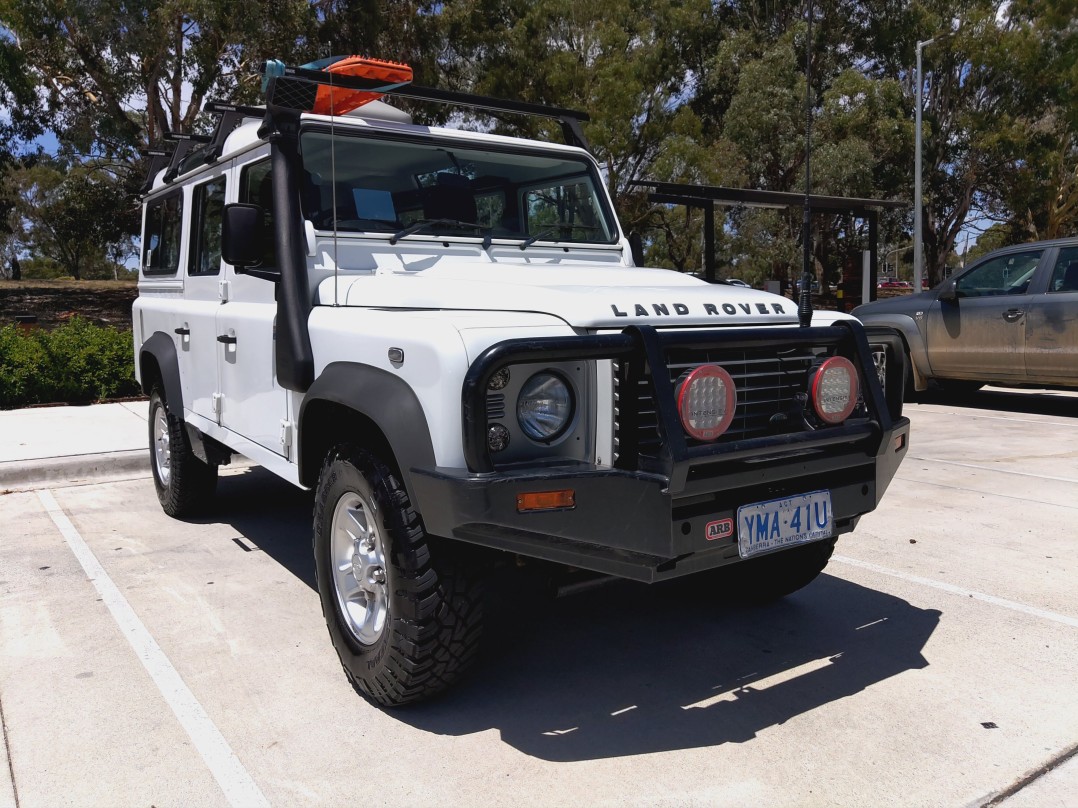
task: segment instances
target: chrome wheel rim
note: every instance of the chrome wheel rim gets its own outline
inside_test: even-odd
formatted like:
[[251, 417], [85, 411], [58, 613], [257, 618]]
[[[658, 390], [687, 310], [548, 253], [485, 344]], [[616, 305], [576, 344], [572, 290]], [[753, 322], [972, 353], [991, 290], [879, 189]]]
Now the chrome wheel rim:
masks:
[[154, 427], [153, 456], [158, 477], [163, 486], [169, 484], [171, 458], [169, 429], [164, 406], [158, 405], [155, 410], [154, 417]]
[[333, 514], [330, 548], [334, 587], [339, 610], [345, 625], [355, 640], [364, 645], [371, 645], [377, 641], [383, 632], [388, 613], [387, 578], [384, 548], [373, 509], [368, 502], [354, 492], [348, 492], [338, 501]]
[[872, 355], [873, 363], [882, 388], [886, 391], [886, 383], [887, 363], [886, 350], [873, 350]]

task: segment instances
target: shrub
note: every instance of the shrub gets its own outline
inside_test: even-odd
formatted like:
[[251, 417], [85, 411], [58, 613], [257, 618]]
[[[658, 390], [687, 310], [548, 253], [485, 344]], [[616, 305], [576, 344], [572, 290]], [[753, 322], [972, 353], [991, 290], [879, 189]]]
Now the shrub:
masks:
[[104, 399], [137, 395], [140, 391], [133, 374], [133, 347], [131, 333], [111, 327], [99, 327], [77, 317], [52, 330], [38, 329], [23, 331], [12, 325], [0, 327], [0, 408], [11, 408], [40, 403], [84, 403]]

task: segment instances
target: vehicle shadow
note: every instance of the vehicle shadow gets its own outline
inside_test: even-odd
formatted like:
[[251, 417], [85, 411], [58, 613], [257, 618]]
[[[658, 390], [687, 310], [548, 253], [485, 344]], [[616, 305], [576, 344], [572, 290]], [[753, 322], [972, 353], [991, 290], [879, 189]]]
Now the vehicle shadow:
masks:
[[[589, 591], [553, 599], [514, 579], [499, 589], [503, 597], [489, 615], [484, 652], [470, 675], [437, 700], [391, 711], [391, 717], [428, 732], [457, 737], [497, 728], [503, 741], [526, 754], [549, 761], [579, 761], [746, 742], [762, 731], [905, 672], [928, 666], [922, 651], [939, 622], [940, 611], [919, 609], [898, 598], [825, 574], [804, 590], [768, 607], [728, 606], [692, 584], [675, 581], [656, 586], [618, 580]], [[232, 524], [246, 546], [266, 553], [310, 587], [316, 587], [310, 543], [312, 497], [257, 467], [221, 478], [221, 506], [208, 520]]]
[[241, 538], [233, 539], [242, 550], [264, 552], [312, 589], [317, 589], [312, 543], [313, 492], [301, 490], [258, 465], [220, 475], [214, 507], [199, 522], [232, 525]]
[[993, 388], [963, 393], [945, 393], [937, 391], [929, 391], [916, 394], [913, 403], [944, 404], [969, 408], [1003, 412], [1078, 418], [1078, 400], [1071, 396], [1062, 395], [1031, 389], [1006, 390]]
[[516, 621], [510, 613], [488, 638], [487, 651], [471, 677], [437, 701], [391, 713], [413, 727], [444, 735], [463, 735], [496, 728], [504, 742], [526, 754], [549, 761], [579, 761], [747, 742], [760, 732], [908, 670], [927, 667], [922, 651], [939, 621], [939, 611], [919, 609], [895, 597], [825, 575], [803, 591], [771, 606], [753, 608], [724, 606], [682, 586], [655, 587], [623, 581], [593, 592], [554, 600], [533, 618]]

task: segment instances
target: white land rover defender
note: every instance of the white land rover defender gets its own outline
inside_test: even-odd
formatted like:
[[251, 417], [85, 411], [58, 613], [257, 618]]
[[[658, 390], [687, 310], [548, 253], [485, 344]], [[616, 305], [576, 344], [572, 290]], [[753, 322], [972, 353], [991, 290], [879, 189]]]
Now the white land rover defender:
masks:
[[[295, 485], [316, 490], [313, 537], [318, 586], [330, 636], [352, 684], [379, 705], [397, 705], [429, 696], [453, 682], [474, 655], [480, 632], [483, 576], [532, 560], [649, 582], [725, 568], [726, 583], [758, 600], [780, 597], [810, 583], [826, 565], [836, 539], [876, 506], [906, 451], [910, 421], [901, 416], [903, 359], [900, 344], [870, 344], [856, 319], [821, 311], [802, 326], [791, 300], [740, 286], [711, 284], [674, 271], [638, 268], [639, 251], [619, 226], [596, 162], [583, 145], [582, 113], [267, 63], [266, 107], [208, 106], [220, 118], [213, 136], [183, 136], [170, 156], [158, 152], [145, 191], [140, 291], [134, 310], [136, 373], [150, 400], [149, 439], [154, 482], [164, 511], [180, 518], [212, 497], [219, 467], [239, 452]], [[376, 100], [347, 115], [311, 113], [327, 85], [554, 118], [562, 122], [569, 145], [413, 125], [403, 113]]]

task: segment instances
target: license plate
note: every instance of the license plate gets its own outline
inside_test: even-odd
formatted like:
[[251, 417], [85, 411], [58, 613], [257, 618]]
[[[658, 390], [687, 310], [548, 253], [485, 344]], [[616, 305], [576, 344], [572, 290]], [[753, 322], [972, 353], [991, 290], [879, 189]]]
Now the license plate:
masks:
[[831, 537], [833, 533], [833, 517], [830, 492], [825, 490], [743, 506], [738, 509], [737, 520], [739, 553], [741, 558], [746, 558], [777, 549]]

